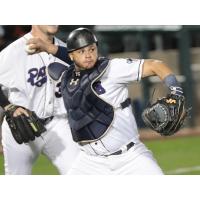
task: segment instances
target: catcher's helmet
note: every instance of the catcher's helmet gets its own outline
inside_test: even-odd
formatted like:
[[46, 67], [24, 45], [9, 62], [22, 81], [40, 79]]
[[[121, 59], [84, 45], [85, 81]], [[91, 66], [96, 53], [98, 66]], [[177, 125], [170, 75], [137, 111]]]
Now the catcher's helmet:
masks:
[[70, 33], [67, 39], [67, 42], [68, 52], [71, 52], [87, 46], [92, 44], [95, 43], [96, 43], [97, 45], [98, 41], [95, 35], [89, 29], [85, 28], [80, 28], [76, 29]]

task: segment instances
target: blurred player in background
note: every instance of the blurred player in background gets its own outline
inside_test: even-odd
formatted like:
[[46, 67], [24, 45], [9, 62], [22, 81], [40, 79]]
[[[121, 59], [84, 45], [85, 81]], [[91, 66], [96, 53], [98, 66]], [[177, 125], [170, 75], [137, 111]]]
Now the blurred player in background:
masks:
[[0, 108], [0, 154], [4, 153], [3, 152], [2, 143], [2, 127], [1, 127], [3, 119], [3, 111], [1, 107]]
[[[37, 25], [33, 25], [30, 33], [27, 34], [17, 40], [4, 49], [0, 54], [0, 87], [1, 98], [0, 101], [0, 106], [6, 111], [10, 104], [18, 105], [26, 108], [30, 110], [35, 111], [38, 116], [44, 120], [47, 131], [33, 141], [26, 144], [19, 145], [14, 139], [6, 121], [4, 120], [2, 127], [2, 139], [4, 159], [5, 174], [31, 174], [32, 167], [38, 157], [42, 152], [53, 164], [58, 170], [60, 174], [66, 174], [79, 151], [76, 144], [72, 139], [67, 119], [67, 115], [60, 92], [60, 83], [55, 84], [51, 82], [46, 74], [46, 68], [50, 63], [57, 62], [64, 63], [60, 60], [51, 54], [44, 52], [31, 55], [31, 50], [26, 44], [29, 39], [33, 37], [39, 38], [47, 43], [63, 46], [65, 46], [65, 44], [54, 36], [58, 30], [58, 26], [45, 25], [41, 26]], [[25, 114], [23, 108], [18, 108], [13, 115], [19, 116], [17, 115]], [[3, 90], [7, 92], [8, 96], [4, 95]], [[66, 67], [69, 66], [65, 62]]]

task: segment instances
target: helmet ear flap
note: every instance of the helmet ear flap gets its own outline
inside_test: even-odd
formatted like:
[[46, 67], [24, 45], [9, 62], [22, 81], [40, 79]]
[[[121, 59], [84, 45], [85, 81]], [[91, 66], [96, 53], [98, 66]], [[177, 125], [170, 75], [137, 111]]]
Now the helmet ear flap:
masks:
[[73, 51], [77, 50], [81, 48], [83, 48], [94, 43], [96, 43], [98, 46], [98, 41], [96, 37], [92, 31], [86, 28], [80, 28], [76, 29], [70, 33], [67, 39], [67, 45], [68, 51], [69, 53]]

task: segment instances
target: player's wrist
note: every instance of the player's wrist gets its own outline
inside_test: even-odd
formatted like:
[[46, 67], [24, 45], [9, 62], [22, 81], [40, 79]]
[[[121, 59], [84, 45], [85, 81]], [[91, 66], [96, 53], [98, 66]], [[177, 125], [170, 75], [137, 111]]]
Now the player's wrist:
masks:
[[169, 88], [170, 94], [181, 96], [183, 96], [184, 95], [182, 87], [181, 88], [180, 84], [176, 78], [177, 77], [173, 74], [169, 74], [171, 75], [167, 75], [164, 79], [163, 81], [165, 85]]
[[169, 90], [170, 88], [170, 93], [175, 95], [182, 96], [183, 96], [183, 89], [182, 88], [177, 86], [178, 87], [174, 86], [170, 86]]
[[46, 47], [46, 51], [50, 54], [55, 55], [56, 54], [58, 50], [58, 46], [54, 45], [55, 44], [51, 44]]

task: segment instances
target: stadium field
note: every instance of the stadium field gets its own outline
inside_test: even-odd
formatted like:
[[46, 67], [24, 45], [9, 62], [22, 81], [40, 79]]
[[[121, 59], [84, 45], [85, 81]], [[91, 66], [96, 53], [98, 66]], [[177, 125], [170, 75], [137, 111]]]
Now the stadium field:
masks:
[[178, 174], [187, 175], [200, 174], [200, 136], [191, 136], [189, 137], [182, 137], [169, 139], [157, 140], [148, 141], [144, 142], [148, 148], [152, 151], [159, 164], [163, 170], [165, 174], [172, 174], [170, 175]]
[[[200, 136], [194, 136], [190, 137], [181, 137], [169, 139], [155, 140], [143, 141], [146, 145], [153, 153], [159, 164], [163, 170], [165, 174], [176, 175], [195, 175], [200, 174]], [[51, 164], [44, 156], [40, 156], [33, 168], [33, 175], [57, 175], [58, 173], [55, 167], [51, 165]], [[3, 165], [3, 157], [4, 156], [0, 155], [0, 174], [2, 175], [4, 174]]]
[[[58, 171], [57, 170], [45, 156], [41, 155], [34, 165], [33, 168], [32, 174], [35, 175], [58, 175]], [[0, 155], [0, 175], [4, 174], [3, 161], [3, 157], [4, 156]]]

